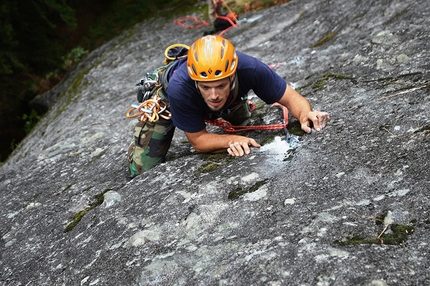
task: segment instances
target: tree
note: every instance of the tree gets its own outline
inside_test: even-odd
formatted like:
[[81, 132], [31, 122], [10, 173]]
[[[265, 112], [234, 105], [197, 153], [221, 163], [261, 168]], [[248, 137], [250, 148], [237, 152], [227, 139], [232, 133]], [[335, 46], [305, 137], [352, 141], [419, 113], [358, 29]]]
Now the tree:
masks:
[[65, 0], [29, 0], [25, 1], [9, 0], [2, 0], [0, 4], [0, 122], [0, 161], [5, 160], [14, 147], [25, 135], [24, 128], [26, 121], [22, 118], [23, 114], [32, 114], [26, 104], [35, 94], [29, 94], [29, 88], [25, 86], [31, 81], [57, 68], [61, 62], [61, 57], [67, 53], [59, 43], [58, 37], [55, 31], [57, 26], [62, 25], [72, 29], [76, 26], [75, 11], [66, 4]]
[[67, 5], [64, 0], [31, 0], [25, 1], [7, 0], [3, 0], [0, 6], [0, 22], [1, 20], [0, 31], [1, 36], [0, 41], [1, 48], [0, 53], [0, 75], [11, 74], [18, 72], [48, 71], [56, 63], [61, 59], [61, 55], [65, 53], [58, 44], [55, 44], [55, 28], [59, 25], [65, 25], [71, 29], [76, 28], [76, 23], [74, 10]]

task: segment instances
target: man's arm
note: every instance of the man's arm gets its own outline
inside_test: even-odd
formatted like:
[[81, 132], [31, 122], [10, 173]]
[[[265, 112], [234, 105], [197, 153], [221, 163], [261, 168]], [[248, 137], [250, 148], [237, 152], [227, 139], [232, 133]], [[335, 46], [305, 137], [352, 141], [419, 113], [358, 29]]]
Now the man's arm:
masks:
[[250, 153], [250, 146], [254, 147], [259, 148], [260, 146], [254, 139], [238, 135], [226, 134], [218, 134], [210, 133], [205, 129], [198, 132], [184, 132], [191, 144], [195, 150], [199, 152], [210, 153], [221, 153], [227, 151], [230, 155], [235, 156], [242, 156]]
[[311, 107], [308, 101], [296, 91], [287, 84], [287, 87], [282, 98], [278, 102], [288, 108], [292, 115], [299, 120], [302, 130], [308, 133], [311, 133], [311, 129], [312, 123], [315, 130], [319, 131], [324, 128], [326, 124], [330, 119], [328, 113], [324, 112], [316, 111], [312, 111]]
[[[189, 141], [195, 150], [199, 152], [210, 153], [219, 153], [227, 151], [231, 156], [242, 156], [250, 153], [250, 147], [254, 147], [259, 148], [260, 146], [254, 139], [238, 135], [226, 134], [218, 134], [210, 133], [205, 129], [198, 132], [185, 132], [186, 135]], [[301, 124], [301, 128], [307, 133], [311, 133], [311, 122], [316, 131], [320, 131], [330, 119], [326, 112], [312, 111], [311, 107], [308, 101], [296, 91], [288, 85], [282, 97], [278, 102], [287, 107], [293, 116], [298, 119]]]

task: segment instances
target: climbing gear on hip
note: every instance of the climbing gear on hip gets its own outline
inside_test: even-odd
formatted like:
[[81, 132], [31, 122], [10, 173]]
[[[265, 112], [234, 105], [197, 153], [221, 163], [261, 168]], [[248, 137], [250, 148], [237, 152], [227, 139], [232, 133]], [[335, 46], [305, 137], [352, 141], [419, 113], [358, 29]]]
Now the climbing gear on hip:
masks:
[[126, 113], [126, 118], [135, 118], [137, 117], [139, 121], [143, 121], [156, 122], [158, 121], [160, 117], [167, 120], [171, 119], [171, 114], [169, 110], [169, 104], [158, 96], [154, 97], [156, 98], [146, 100], [136, 107], [131, 107]]
[[176, 61], [187, 56], [189, 47], [184, 44], [175, 44], [166, 48], [164, 55], [165, 55], [164, 66], [159, 67], [151, 73], [146, 73], [145, 77], [136, 85], [139, 86], [137, 93], [137, 99], [140, 105], [133, 105], [126, 113], [126, 118], [138, 118], [138, 120], [144, 122], [148, 121], [153, 123], [158, 121], [160, 117], [167, 120], [171, 120], [171, 114], [169, 110], [169, 105], [166, 93], [168, 87], [169, 75]]

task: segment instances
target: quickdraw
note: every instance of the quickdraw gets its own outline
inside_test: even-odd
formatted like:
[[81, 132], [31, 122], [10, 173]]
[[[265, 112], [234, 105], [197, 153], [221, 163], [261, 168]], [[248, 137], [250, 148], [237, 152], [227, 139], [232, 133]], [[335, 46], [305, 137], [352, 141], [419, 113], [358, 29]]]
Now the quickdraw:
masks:
[[138, 118], [138, 120], [143, 122], [147, 121], [152, 122], [156, 122], [161, 118], [168, 120], [172, 119], [171, 118], [171, 114], [169, 110], [168, 111], [169, 104], [158, 96], [155, 96], [155, 98], [146, 100], [136, 107], [132, 107], [126, 111], [126, 118]]
[[225, 120], [221, 119], [209, 120], [204, 120], [208, 123], [214, 126], [217, 126], [222, 128], [222, 129], [228, 133], [235, 133], [252, 130], [279, 130], [284, 129], [282, 130], [287, 131], [288, 119], [288, 109], [285, 107], [275, 102], [274, 106], [281, 106], [283, 109], [283, 123], [281, 124], [258, 125], [252, 126], [235, 126], [233, 125], [229, 122]]

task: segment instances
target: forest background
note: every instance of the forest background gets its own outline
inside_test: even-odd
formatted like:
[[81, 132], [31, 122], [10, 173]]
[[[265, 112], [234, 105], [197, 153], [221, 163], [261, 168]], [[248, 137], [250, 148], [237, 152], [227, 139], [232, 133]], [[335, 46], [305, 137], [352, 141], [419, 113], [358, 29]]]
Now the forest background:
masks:
[[[67, 0], [31, 0], [25, 1], [3, 0], [0, 6], [0, 136], [0, 164], [5, 161], [17, 145], [31, 130], [47, 110], [35, 108], [28, 103], [36, 96], [47, 91], [57, 84], [65, 75], [72, 68], [90, 52], [134, 25], [157, 15], [168, 14], [172, 17], [190, 12], [198, 6], [201, 8], [206, 4], [205, 0]], [[228, 5], [236, 12], [240, 14], [251, 10], [257, 10], [289, 1], [287, 0], [255, 0], [251, 1], [239, 0], [235, 1], [231, 0]], [[207, 14], [203, 20], [208, 20]]]

